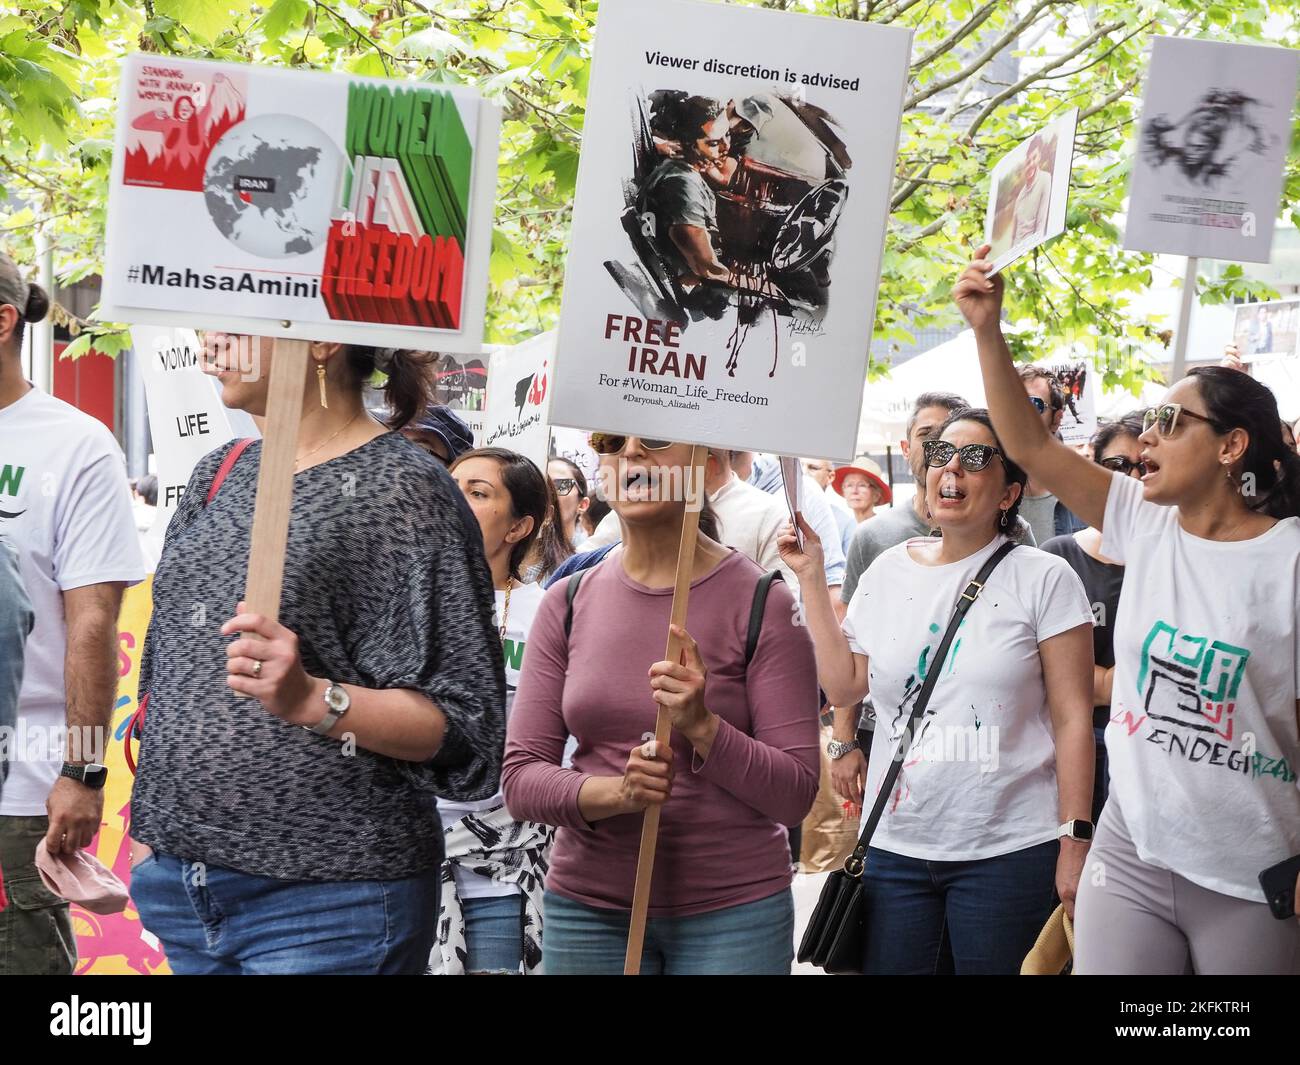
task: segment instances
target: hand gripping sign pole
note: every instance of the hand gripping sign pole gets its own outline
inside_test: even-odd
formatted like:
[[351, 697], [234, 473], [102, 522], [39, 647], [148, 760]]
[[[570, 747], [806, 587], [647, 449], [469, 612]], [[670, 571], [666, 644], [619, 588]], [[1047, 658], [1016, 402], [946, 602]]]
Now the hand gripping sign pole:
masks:
[[252, 528], [245, 599], [247, 610], [277, 622], [292, 496], [295, 455], [303, 403], [303, 387], [308, 371], [308, 342], [300, 340], [277, 338], [274, 343], [262, 450]]
[[[686, 483], [686, 506], [683, 517], [669, 625], [685, 628], [688, 602], [703, 499], [705, 466], [708, 450], [704, 445], [693, 445], [689, 478]], [[645, 811], [639, 851], [624, 971], [625, 975], [639, 975], [661, 810], [660, 805], [651, 805]], [[671, 714], [664, 706], [658, 706], [655, 733], [656, 750], [671, 742]], [[668, 662], [680, 662], [683, 647], [670, 628], [665, 656]]]

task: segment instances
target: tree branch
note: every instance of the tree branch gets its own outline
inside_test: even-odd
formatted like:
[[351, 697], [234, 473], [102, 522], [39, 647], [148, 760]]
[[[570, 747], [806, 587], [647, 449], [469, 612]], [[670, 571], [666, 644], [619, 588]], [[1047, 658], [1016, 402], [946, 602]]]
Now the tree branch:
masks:
[[949, 51], [978, 28], [996, 11], [1000, 4], [1000, 0], [991, 0], [983, 7], [978, 10], [961, 26], [948, 37], [935, 46], [931, 51], [925, 54], [910, 65], [912, 70], [921, 69]]
[[1132, 90], [1140, 79], [1141, 72], [1135, 74], [1116, 90], [1097, 104], [1080, 112], [1079, 118], [1080, 122], [1089, 117], [1108, 107]]
[[983, 123], [1001, 104], [1046, 75], [1050, 71], [1063, 65], [1092, 46], [1097, 40], [1123, 25], [1122, 21], [1117, 20], [1099, 27], [1074, 48], [1027, 75], [1012, 85], [993, 96], [974, 120], [963, 136], [963, 140], [968, 144], [972, 143], [976, 132]]
[[936, 82], [925, 89], [915, 93], [905, 101], [903, 111], [909, 110], [935, 95], [963, 81], [980, 70], [1016, 39], [1018, 35], [1035, 22], [1043, 10], [1050, 6], [1066, 2], [1066, 0], [1038, 0], [1029, 12], [1013, 25], [986, 50], [982, 53], [968, 66], [953, 76]]

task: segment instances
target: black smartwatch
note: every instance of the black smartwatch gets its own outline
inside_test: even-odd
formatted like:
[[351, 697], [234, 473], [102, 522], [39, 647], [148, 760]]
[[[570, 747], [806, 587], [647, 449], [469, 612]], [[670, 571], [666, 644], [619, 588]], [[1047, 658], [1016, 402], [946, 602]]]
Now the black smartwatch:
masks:
[[107, 780], [108, 770], [106, 766], [96, 763], [89, 763], [82, 765], [63, 763], [60, 775], [75, 780], [92, 789], [99, 790], [103, 788]]

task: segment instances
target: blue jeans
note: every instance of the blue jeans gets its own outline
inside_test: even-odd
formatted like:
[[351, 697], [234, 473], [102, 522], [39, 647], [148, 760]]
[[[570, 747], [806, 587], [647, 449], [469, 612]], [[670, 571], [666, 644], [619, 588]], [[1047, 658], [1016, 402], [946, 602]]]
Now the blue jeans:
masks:
[[957, 974], [1016, 974], [1055, 905], [1054, 881], [1059, 844], [1053, 841], [997, 857], [970, 861], [925, 861], [870, 847], [863, 880], [866, 910], [864, 973], [874, 975], [925, 975], [953, 971]]
[[[644, 975], [789, 975], [793, 960], [794, 908], [792, 892], [788, 888], [763, 900], [685, 917], [648, 919], [640, 972]], [[630, 919], [629, 911], [594, 908], [546, 891], [544, 898], [543, 972], [547, 975], [620, 975], [623, 971]]]
[[187, 861], [157, 852], [132, 868], [129, 888], [144, 927], [160, 939], [171, 968], [178, 975], [221, 974], [423, 974], [434, 941], [440, 884], [437, 868], [411, 878], [383, 881], [285, 881]]
[[510, 895], [462, 899], [461, 905], [464, 922], [467, 954], [463, 969], [467, 974], [482, 973], [520, 973], [523, 960], [523, 898], [520, 893]]

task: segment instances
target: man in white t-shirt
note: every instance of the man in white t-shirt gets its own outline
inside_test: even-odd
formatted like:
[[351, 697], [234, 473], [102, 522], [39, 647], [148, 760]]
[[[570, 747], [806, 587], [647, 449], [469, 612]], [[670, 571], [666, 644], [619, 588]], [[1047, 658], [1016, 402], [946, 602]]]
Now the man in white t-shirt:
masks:
[[779, 570], [791, 589], [798, 589], [797, 581], [792, 571], [781, 561], [777, 540], [783, 527], [789, 520], [787, 509], [773, 496], [740, 479], [732, 468], [732, 451], [710, 449], [705, 469], [705, 490], [708, 499], [717, 516], [722, 542], [747, 556], [765, 571]]
[[18, 550], [20, 570], [35, 616], [35, 627], [26, 646], [16, 734], [0, 809], [0, 858], [12, 904], [0, 912], [0, 974], [71, 974], [77, 958], [68, 905], [44, 888], [33, 862], [37, 844], [44, 837], [51, 852], [71, 853], [90, 844], [102, 822], [105, 757], [118, 678], [117, 619], [124, 587], [144, 579], [144, 567], [134, 523], [124, 458], [104, 425], [34, 387], [22, 377], [19, 355], [23, 323], [41, 320], [49, 306], [45, 292], [24, 282], [13, 262], [0, 252], [0, 531]]

